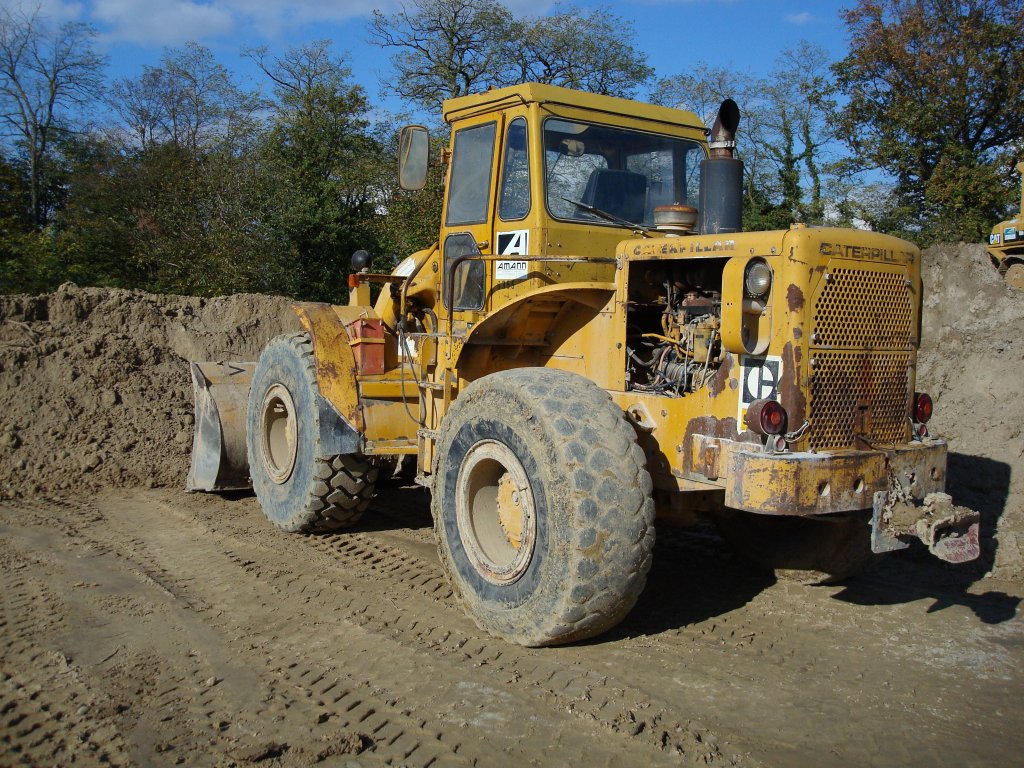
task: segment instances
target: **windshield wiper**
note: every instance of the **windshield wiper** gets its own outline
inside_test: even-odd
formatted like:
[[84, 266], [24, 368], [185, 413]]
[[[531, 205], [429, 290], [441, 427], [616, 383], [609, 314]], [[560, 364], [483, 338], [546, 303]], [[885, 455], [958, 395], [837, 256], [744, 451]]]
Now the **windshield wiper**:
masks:
[[560, 198], [600, 218], [638, 232], [645, 236], [649, 236], [647, 233], [653, 229], [644, 225], [635, 223], [588, 204], [565, 197]]

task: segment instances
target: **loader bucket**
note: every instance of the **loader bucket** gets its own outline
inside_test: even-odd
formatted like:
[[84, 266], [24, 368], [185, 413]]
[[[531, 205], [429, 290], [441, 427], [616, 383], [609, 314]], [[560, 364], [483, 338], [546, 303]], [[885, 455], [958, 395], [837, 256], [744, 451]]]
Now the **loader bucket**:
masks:
[[256, 362], [192, 362], [190, 366], [195, 405], [195, 424], [191, 463], [186, 485], [186, 491], [218, 491], [250, 488], [246, 440], [246, 420], [248, 395]]

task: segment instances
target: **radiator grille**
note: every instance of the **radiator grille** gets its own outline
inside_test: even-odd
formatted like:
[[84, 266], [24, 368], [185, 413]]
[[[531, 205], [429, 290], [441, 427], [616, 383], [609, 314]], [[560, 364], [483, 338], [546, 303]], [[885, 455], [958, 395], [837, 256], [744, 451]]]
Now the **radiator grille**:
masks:
[[911, 291], [903, 272], [879, 272], [848, 268], [835, 268], [830, 270], [815, 303], [812, 330], [812, 344], [817, 347], [874, 349], [909, 349], [912, 343], [913, 319], [913, 305]]
[[809, 419], [812, 426], [810, 438], [811, 446], [815, 450], [854, 447], [856, 435], [861, 434], [872, 443], [905, 442], [909, 437], [908, 413], [910, 397], [910, 352], [826, 351], [812, 349], [811, 390]]

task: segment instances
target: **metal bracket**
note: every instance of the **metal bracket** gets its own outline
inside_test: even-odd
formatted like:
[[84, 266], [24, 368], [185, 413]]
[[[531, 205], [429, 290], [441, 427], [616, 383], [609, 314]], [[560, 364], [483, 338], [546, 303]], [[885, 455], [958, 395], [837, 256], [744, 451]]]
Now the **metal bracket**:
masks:
[[886, 516], [889, 511], [888, 506], [888, 494], [885, 490], [874, 493], [873, 500], [873, 511], [871, 523], [871, 548], [873, 553], [883, 553], [909, 548], [909, 542], [902, 541], [889, 530], [888, 523]]

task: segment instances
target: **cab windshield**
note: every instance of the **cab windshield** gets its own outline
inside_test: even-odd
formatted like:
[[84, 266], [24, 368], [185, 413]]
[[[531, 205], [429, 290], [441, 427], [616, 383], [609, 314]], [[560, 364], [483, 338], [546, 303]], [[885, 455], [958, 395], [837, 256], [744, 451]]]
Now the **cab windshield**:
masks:
[[545, 198], [549, 213], [557, 219], [620, 226], [628, 224], [652, 226], [654, 207], [672, 204], [697, 205], [700, 179], [700, 162], [705, 156], [702, 146], [696, 142], [655, 134], [549, 117], [544, 123]]

